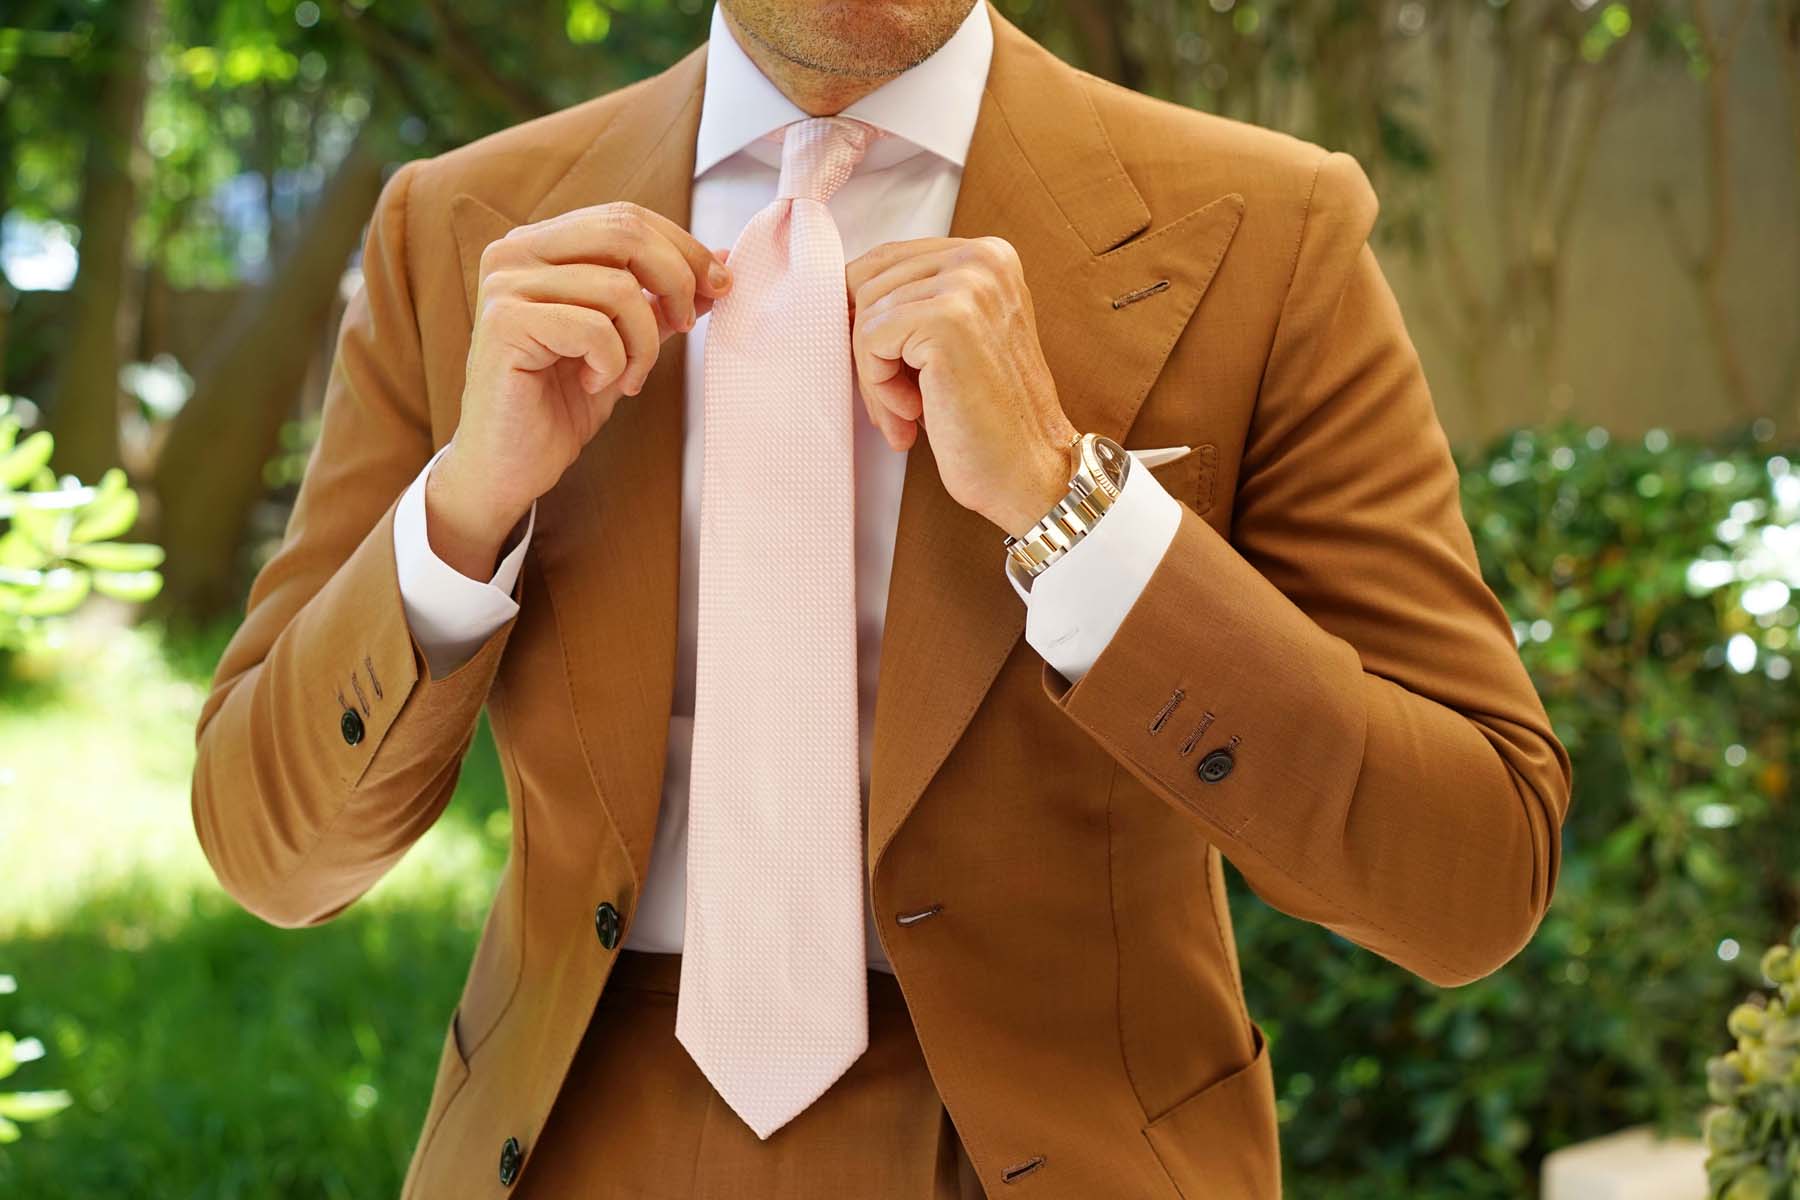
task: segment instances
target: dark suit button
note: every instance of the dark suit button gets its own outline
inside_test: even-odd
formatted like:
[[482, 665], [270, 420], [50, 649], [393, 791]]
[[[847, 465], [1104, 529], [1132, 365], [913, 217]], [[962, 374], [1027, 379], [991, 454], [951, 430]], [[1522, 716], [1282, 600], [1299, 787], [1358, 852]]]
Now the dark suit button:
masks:
[[354, 709], [345, 709], [340, 720], [340, 730], [344, 740], [348, 745], [355, 746], [363, 740], [365, 730], [363, 722], [359, 714]]
[[1230, 773], [1234, 765], [1234, 758], [1230, 750], [1219, 749], [1210, 752], [1203, 757], [1197, 765], [1196, 772], [1201, 780], [1208, 783], [1215, 783], [1221, 781]]
[[595, 910], [595, 926], [597, 935], [602, 946], [609, 951], [615, 948], [618, 944], [622, 927], [621, 917], [618, 909], [611, 902], [601, 902]]
[[499, 1166], [499, 1178], [503, 1185], [510, 1186], [517, 1178], [523, 1157], [520, 1145], [516, 1138], [508, 1137], [502, 1145]]

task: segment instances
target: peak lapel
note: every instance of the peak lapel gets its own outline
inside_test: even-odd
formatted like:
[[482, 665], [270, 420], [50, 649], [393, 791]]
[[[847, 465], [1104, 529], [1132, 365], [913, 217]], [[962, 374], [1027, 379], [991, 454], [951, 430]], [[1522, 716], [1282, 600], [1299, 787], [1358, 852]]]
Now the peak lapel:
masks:
[[[950, 232], [952, 237], [1002, 236], [1019, 251], [1035, 307], [1040, 338], [1065, 410], [1076, 427], [1122, 439], [1213, 275], [1242, 214], [1242, 197], [1228, 194], [1147, 234], [1152, 215], [1120, 163], [1078, 73], [1028, 39], [990, 7], [996, 46]], [[942, 486], [927, 440], [920, 439], [906, 466], [880, 667], [868, 824], [870, 871], [967, 725], [1024, 629], [1025, 610], [1003, 575], [1002, 531], [952, 500]], [[1145, 299], [1115, 307], [1115, 299], [1167, 281]]]
[[[541, 572], [562, 647], [568, 692], [586, 764], [603, 806], [623, 838], [641, 884], [659, 807], [676, 657], [685, 336], [666, 340], [640, 394], [622, 398], [608, 422], [539, 505], [530, 561]], [[686, 226], [705, 63], [704, 44], [666, 71], [636, 85], [574, 163], [525, 216], [525, 224], [592, 204], [630, 200]], [[484, 201], [465, 193], [453, 198], [451, 211], [471, 313], [483, 248], [515, 223]]]

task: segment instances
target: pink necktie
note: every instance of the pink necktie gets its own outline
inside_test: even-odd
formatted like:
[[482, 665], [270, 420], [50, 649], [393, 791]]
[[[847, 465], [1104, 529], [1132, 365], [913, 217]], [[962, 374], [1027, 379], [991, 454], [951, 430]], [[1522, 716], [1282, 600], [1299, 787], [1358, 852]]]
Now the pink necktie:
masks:
[[719, 1094], [764, 1139], [817, 1099], [867, 1048], [867, 1015], [854, 581], [853, 392], [843, 246], [826, 201], [848, 178], [877, 130], [851, 118], [821, 116], [786, 126], [777, 198], [751, 218], [730, 252], [733, 287], [713, 308], [704, 353], [704, 415], [698, 580], [697, 665], [690, 793], [687, 896], [676, 1035]]

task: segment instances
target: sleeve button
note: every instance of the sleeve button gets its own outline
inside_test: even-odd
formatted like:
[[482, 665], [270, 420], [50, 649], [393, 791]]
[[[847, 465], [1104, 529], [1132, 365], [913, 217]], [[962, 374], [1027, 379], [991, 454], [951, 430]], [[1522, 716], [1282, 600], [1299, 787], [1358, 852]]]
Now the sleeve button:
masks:
[[622, 918], [618, 909], [610, 902], [601, 902], [597, 907], [595, 913], [595, 924], [598, 940], [604, 949], [611, 950], [618, 945], [622, 928]]
[[365, 730], [363, 722], [359, 714], [354, 709], [345, 709], [341, 715], [340, 724], [340, 731], [344, 740], [348, 745], [355, 746], [363, 740]]
[[1234, 767], [1234, 757], [1230, 751], [1220, 749], [1209, 752], [1201, 759], [1196, 768], [1196, 773], [1201, 780], [1208, 783], [1215, 783], [1224, 779]]
[[523, 1159], [522, 1147], [516, 1138], [508, 1136], [503, 1143], [499, 1163], [499, 1174], [501, 1185], [510, 1187], [518, 1176]]

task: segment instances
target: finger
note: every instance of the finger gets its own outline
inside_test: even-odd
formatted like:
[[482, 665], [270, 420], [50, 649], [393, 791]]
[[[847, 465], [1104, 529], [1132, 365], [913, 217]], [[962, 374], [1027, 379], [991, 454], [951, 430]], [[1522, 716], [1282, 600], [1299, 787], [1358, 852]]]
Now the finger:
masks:
[[709, 251], [672, 221], [638, 205], [611, 204], [575, 210], [547, 221], [513, 230], [501, 242], [516, 241], [523, 251], [548, 262], [595, 262], [629, 269], [646, 289], [673, 302], [669, 313], [690, 328], [696, 292], [715, 295], [723, 289], [712, 284], [710, 272], [714, 265], [725, 271]]
[[588, 263], [557, 263], [495, 272], [487, 278], [486, 285], [534, 303], [561, 303], [592, 306], [611, 317], [625, 347], [628, 362], [620, 387], [625, 394], [636, 394], [656, 362], [664, 335], [661, 317], [634, 275], [627, 270]]
[[872, 422], [894, 450], [905, 451], [916, 441], [923, 412], [923, 400], [917, 381], [897, 355], [885, 357], [875, 352], [874, 344], [866, 334], [860, 318], [852, 333], [851, 346], [858, 383]]
[[594, 308], [573, 304], [528, 302], [513, 296], [496, 302], [500, 308], [494, 320], [494, 330], [517, 354], [516, 368], [536, 372], [552, 366], [561, 359], [580, 359], [602, 386], [620, 378], [629, 362], [623, 341], [609, 316]]
[[939, 294], [893, 306], [859, 321], [857, 342], [869, 361], [890, 364], [882, 376], [897, 373], [902, 362], [915, 368], [923, 367], [926, 345], [954, 325], [969, 320], [969, 310], [958, 292], [946, 291]]
[[967, 285], [953, 273], [934, 272], [923, 276], [907, 280], [886, 291], [871, 303], [856, 309], [856, 321], [864, 325], [900, 307], [938, 298]]
[[953, 272], [960, 272], [960, 265], [956, 251], [947, 249], [927, 253], [903, 260], [865, 281], [862, 286], [851, 298], [852, 309], [859, 314], [879, 307], [886, 298], [901, 290], [925, 281], [950, 278]]
[[641, 214], [655, 228], [659, 230], [688, 265], [697, 283], [697, 290], [702, 294], [715, 297], [728, 290], [731, 282], [731, 273], [720, 258], [679, 223], [651, 209], [641, 209]]
[[898, 414], [887, 399], [882, 398], [882, 393], [906, 390], [901, 379], [892, 379], [883, 384], [860, 388], [870, 420], [893, 450], [906, 451], [916, 441], [918, 426], [916, 421], [907, 419]]
[[942, 237], [929, 237], [888, 242], [875, 246], [846, 265], [846, 280], [851, 292], [856, 294], [865, 282], [893, 266], [908, 259], [945, 250], [960, 244], [962, 239]]

